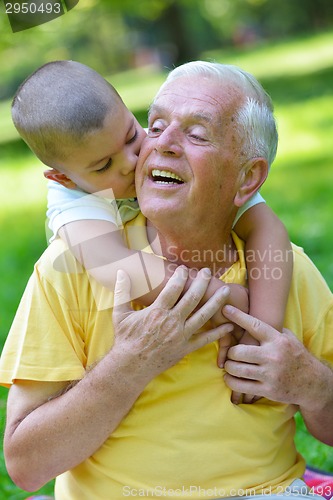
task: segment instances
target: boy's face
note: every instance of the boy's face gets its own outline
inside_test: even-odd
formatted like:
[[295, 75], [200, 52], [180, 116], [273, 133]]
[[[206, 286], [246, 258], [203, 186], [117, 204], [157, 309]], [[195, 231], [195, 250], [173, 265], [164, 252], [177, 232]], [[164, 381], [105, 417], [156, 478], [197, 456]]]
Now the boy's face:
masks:
[[119, 99], [119, 103], [106, 117], [102, 128], [91, 133], [85, 137], [81, 145], [74, 148], [66, 160], [54, 162], [51, 166], [55, 169], [45, 172], [45, 176], [62, 184], [69, 188], [78, 187], [87, 192], [93, 193], [112, 188], [114, 197], [118, 199], [135, 197], [135, 169], [142, 142], [146, 134], [133, 115]]

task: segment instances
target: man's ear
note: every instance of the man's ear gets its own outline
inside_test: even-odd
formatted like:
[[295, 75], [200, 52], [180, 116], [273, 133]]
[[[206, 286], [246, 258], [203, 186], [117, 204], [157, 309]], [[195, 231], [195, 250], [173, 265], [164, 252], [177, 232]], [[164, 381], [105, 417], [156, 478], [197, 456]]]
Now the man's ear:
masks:
[[266, 179], [268, 174], [268, 164], [266, 159], [261, 157], [252, 159], [243, 167], [243, 171], [241, 175], [241, 182], [237, 192], [234, 199], [234, 203], [237, 207], [241, 207], [255, 192], [257, 192]]
[[74, 189], [77, 187], [75, 183], [64, 174], [55, 169], [51, 169], [44, 171], [44, 177], [49, 180], [52, 180], [60, 184], [69, 189]]

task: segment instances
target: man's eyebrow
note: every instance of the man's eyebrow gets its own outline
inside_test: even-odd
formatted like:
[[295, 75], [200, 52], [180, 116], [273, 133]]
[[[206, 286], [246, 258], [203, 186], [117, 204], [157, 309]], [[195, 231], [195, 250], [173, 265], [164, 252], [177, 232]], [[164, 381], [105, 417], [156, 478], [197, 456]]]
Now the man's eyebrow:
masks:
[[[204, 112], [197, 112], [193, 114], [189, 113], [188, 118], [189, 120], [205, 122], [210, 124], [214, 122], [215, 121], [213, 116], [209, 113], [202, 111]], [[149, 107], [148, 112], [148, 117], [153, 113], [160, 115], [161, 115], [166, 112], [165, 111], [163, 107], [153, 104]]]
[[198, 112], [193, 115], [192, 116], [194, 120], [199, 121], [203, 121], [208, 123], [212, 123], [214, 121], [214, 117], [210, 114], [205, 112]]
[[154, 113], [161, 114], [163, 113], [164, 109], [161, 107], [153, 103], [149, 106], [148, 111], [148, 118], [154, 111]]

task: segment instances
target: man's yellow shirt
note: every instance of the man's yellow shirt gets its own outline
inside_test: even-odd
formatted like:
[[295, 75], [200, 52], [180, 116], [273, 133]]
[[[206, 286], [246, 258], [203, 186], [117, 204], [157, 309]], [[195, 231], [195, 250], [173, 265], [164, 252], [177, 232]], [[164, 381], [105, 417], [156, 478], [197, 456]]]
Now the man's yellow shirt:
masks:
[[[233, 405], [230, 401], [231, 392], [224, 382], [223, 371], [216, 365], [218, 346], [216, 342], [193, 352], [149, 383], [121, 424], [95, 454], [74, 469], [61, 475], [56, 481], [56, 500], [117, 500], [125, 497], [210, 499], [228, 496], [280, 492], [304, 471], [304, 461], [294, 447], [295, 426], [293, 416], [297, 410], [296, 406], [277, 403], [263, 398], [251, 405]], [[0, 382], [8, 387], [14, 380], [59, 381], [76, 380], [84, 377], [85, 369], [103, 357], [112, 347], [114, 336], [112, 322], [112, 293], [98, 285], [66, 251], [62, 240], [56, 240], [49, 247], [36, 265], [20, 305], [2, 355], [0, 365]], [[294, 247], [294, 274], [287, 309], [285, 323], [315, 356], [333, 364], [333, 302], [332, 295], [321, 275], [300, 248]], [[246, 285], [246, 271], [242, 243], [234, 234], [234, 238], [239, 254], [239, 260], [221, 277], [225, 281]], [[125, 227], [145, 226], [145, 219], [140, 215]], [[138, 241], [137, 248], [149, 247], [148, 242]]]

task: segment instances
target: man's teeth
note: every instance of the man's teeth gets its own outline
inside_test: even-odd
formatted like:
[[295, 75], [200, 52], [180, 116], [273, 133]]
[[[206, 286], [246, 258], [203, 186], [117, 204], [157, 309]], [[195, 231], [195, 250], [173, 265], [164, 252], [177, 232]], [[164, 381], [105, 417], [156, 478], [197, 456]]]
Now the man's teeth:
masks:
[[179, 184], [184, 182], [182, 178], [181, 178], [176, 174], [169, 171], [161, 170], [157, 169], [153, 169], [152, 171], [152, 175], [154, 182], [165, 184], [175, 183]]

